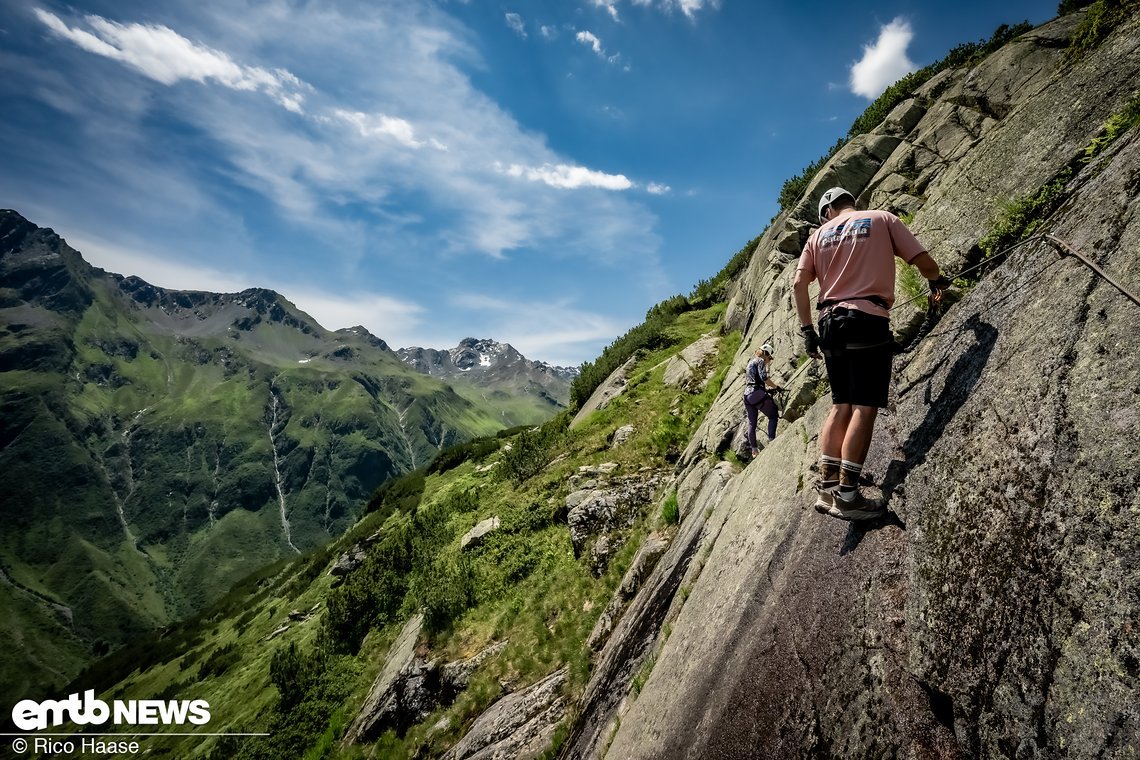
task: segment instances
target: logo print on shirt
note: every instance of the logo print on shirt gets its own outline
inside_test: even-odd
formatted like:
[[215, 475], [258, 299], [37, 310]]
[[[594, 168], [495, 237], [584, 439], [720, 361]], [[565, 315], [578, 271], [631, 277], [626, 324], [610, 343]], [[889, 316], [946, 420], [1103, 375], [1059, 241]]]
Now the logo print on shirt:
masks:
[[846, 237], [851, 236], [858, 238], [865, 238], [871, 235], [872, 218], [863, 218], [842, 223], [821, 235], [819, 242], [820, 247], [825, 249], [841, 244]]

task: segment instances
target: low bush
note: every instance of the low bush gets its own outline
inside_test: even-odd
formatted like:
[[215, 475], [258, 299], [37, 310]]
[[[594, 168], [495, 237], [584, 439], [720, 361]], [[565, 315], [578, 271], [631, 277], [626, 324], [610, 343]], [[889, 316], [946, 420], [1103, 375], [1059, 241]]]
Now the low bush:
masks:
[[[1077, 60], [1096, 48], [1117, 28], [1140, 9], [1140, 0], [1098, 0], [1090, 4], [1084, 18], [1075, 30], [1065, 54], [1066, 61]], [[1062, 6], [1067, 5], [1062, 1]]]

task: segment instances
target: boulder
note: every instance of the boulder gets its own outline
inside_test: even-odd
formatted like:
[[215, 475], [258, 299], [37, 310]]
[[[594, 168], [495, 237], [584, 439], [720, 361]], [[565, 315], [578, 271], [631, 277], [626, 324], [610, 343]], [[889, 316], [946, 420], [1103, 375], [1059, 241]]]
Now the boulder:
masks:
[[367, 555], [367, 549], [378, 541], [383, 531], [376, 532], [357, 542], [349, 549], [340, 555], [337, 560], [329, 571], [329, 575], [337, 577], [343, 577], [354, 571], [364, 563]]
[[627, 442], [636, 429], [633, 425], [624, 425], [615, 430], [613, 435], [611, 447], [615, 448]]
[[604, 408], [616, 398], [622, 394], [626, 388], [628, 379], [627, 375], [635, 363], [635, 356], [631, 358], [618, 368], [600, 385], [595, 390], [578, 411], [570, 424], [571, 429], [582, 422], [594, 412]]
[[463, 550], [475, 548], [482, 544], [484, 538], [489, 534], [499, 529], [501, 524], [500, 519], [496, 516], [492, 516], [479, 522], [461, 538], [460, 546]]
[[699, 374], [703, 375], [708, 363], [715, 358], [719, 349], [720, 337], [710, 333], [686, 347], [681, 353], [671, 358], [666, 365], [663, 380], [665, 385], [674, 387], [688, 385], [693, 378]]
[[670, 538], [660, 532], [652, 532], [642, 543], [634, 557], [618, 588], [597, 621], [587, 641], [588, 648], [593, 651], [600, 649], [612, 631], [625, 607], [637, 592], [669, 545]]
[[425, 719], [440, 706], [449, 706], [467, 686], [474, 671], [485, 660], [500, 653], [506, 645], [506, 641], [493, 643], [471, 658], [441, 665], [437, 660], [428, 661], [417, 654], [415, 645], [422, 628], [422, 616], [417, 615], [407, 623], [391, 649], [382, 671], [374, 683], [359, 714], [345, 735], [344, 745], [367, 741], [392, 728], [401, 734], [409, 727]]
[[423, 616], [418, 614], [408, 620], [389, 650], [384, 663], [356, 717], [347, 729], [343, 742], [345, 746], [364, 741], [379, 735], [389, 724], [396, 723], [409, 725], [407, 717], [401, 717], [404, 687], [402, 682], [411, 674], [421, 675], [422, 666], [417, 666], [416, 645], [423, 627]]
[[[601, 757], [618, 721], [619, 707], [626, 699], [633, 677], [651, 655], [683, 585], [692, 583], [692, 574], [699, 563], [693, 562], [704, 538], [712, 539], [723, 522], [717, 507], [734, 473], [731, 463], [721, 462], [712, 468], [696, 468], [705, 474], [690, 501], [678, 504], [691, 516], [682, 522], [675, 537], [655, 562], [650, 557], [660, 549], [660, 539], [646, 540], [642, 569], [624, 579], [636, 586], [640, 572], [650, 572], [607, 638], [597, 627], [591, 637], [596, 645], [604, 639], [604, 645], [598, 654], [573, 724], [560, 756], [569, 760]], [[625, 758], [624, 754], [610, 752], [608, 757]], [[659, 757], [680, 757], [662, 753]], [[705, 622], [718, 620], [714, 615]], [[710, 524], [710, 514], [717, 524]], [[615, 598], [623, 596], [620, 588]], [[611, 602], [615, 607], [625, 602]]]
[[441, 696], [441, 702], [450, 703], [468, 684], [472, 675], [479, 665], [502, 652], [509, 642], [505, 640], [499, 642], [495, 642], [485, 648], [471, 658], [446, 664], [440, 668]]
[[337, 577], [343, 577], [355, 570], [364, 563], [366, 556], [366, 551], [357, 545], [340, 555], [332, 567], [329, 571], [329, 575]]
[[561, 692], [569, 673], [565, 667], [525, 689], [501, 698], [481, 714], [463, 738], [443, 755], [443, 760], [531, 760], [542, 754], [550, 745], [556, 728], [566, 713], [567, 703]]
[[650, 503], [660, 482], [660, 476], [651, 472], [627, 476], [612, 481], [604, 488], [576, 491], [566, 496], [567, 516], [575, 556], [579, 556], [588, 539], [593, 536], [630, 526], [645, 506]]

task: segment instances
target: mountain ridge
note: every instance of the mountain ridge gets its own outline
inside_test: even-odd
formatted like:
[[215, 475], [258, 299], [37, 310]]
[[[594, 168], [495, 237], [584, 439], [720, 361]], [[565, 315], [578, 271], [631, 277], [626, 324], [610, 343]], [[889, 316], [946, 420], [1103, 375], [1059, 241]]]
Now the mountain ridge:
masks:
[[[17, 652], [0, 657], [0, 674], [26, 686], [40, 676], [60, 684], [91, 657], [152, 627], [186, 616], [221, 594], [241, 576], [281, 556], [314, 549], [352, 524], [377, 484], [425, 465], [443, 448], [505, 428], [499, 407], [406, 367], [384, 341], [360, 327], [328, 331], [276, 291], [258, 287], [228, 294], [168, 289], [91, 266], [52, 229], [39, 227], [10, 209], [0, 212], [0, 460], [11, 485], [0, 500], [0, 514], [7, 524], [0, 551], [9, 593], [4, 601], [30, 629], [40, 629], [66, 644], [61, 668], [22, 670]], [[28, 589], [75, 612], [62, 630], [54, 612], [19, 589]], [[539, 422], [557, 411], [552, 408], [528, 419]]]

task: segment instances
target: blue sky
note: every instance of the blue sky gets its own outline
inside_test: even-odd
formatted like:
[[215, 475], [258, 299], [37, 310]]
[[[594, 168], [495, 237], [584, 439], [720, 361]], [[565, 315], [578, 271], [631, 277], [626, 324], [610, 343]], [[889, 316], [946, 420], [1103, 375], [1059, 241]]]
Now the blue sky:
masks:
[[318, 2], [219, 0], [173, 3], [100, 0], [76, 3], [0, 0], [0, 204], [60, 233], [93, 264], [171, 288], [230, 292], [258, 285], [278, 290], [329, 329], [362, 324], [394, 346], [450, 347], [468, 335], [510, 342], [530, 357], [567, 365], [592, 359], [655, 303], [712, 275], [774, 215], [780, 185], [827, 149], [887, 84], [963, 42], [986, 38], [999, 23], [1044, 22], [1055, 15], [1056, 2], [987, 2], [769, 3], [740, 0], [585, 0]]

